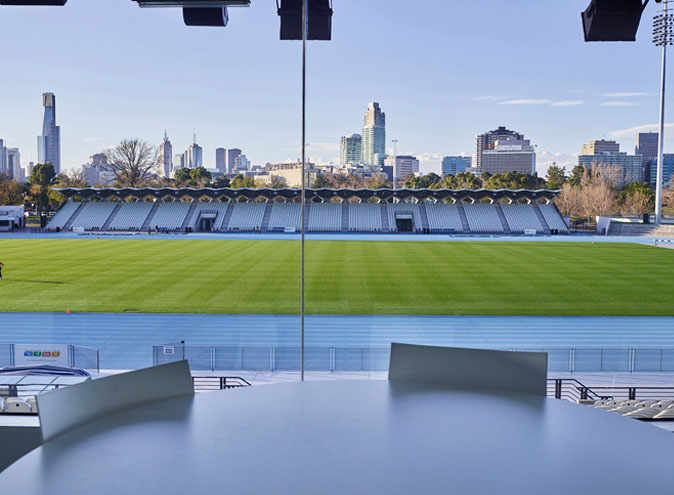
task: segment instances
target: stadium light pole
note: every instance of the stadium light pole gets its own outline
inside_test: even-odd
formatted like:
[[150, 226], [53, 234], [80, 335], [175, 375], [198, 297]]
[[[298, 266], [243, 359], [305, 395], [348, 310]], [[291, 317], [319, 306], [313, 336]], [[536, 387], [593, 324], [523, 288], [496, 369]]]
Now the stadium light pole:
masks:
[[307, 6], [308, 0], [303, 0], [302, 5], [302, 111], [302, 158], [301, 199], [301, 381], [305, 380], [305, 206], [305, 201], [306, 177], [305, 173], [306, 149], [306, 52], [307, 30]]
[[397, 188], [396, 187], [396, 183], [395, 172], [397, 168], [397, 158], [396, 151], [397, 139], [392, 139], [393, 145], [393, 170], [392, 175], [393, 175], [392, 179], [393, 189]]
[[654, 18], [653, 25], [653, 43], [657, 46], [662, 46], [661, 82], [660, 95], [659, 130], [658, 141], [658, 155], [656, 179], [655, 218], [655, 224], [660, 226], [662, 218], [662, 189], [663, 167], [664, 141], [665, 100], [666, 78], [666, 57], [667, 45], [674, 44], [674, 15], [669, 12], [668, 5], [671, 0], [662, 0], [663, 8]]

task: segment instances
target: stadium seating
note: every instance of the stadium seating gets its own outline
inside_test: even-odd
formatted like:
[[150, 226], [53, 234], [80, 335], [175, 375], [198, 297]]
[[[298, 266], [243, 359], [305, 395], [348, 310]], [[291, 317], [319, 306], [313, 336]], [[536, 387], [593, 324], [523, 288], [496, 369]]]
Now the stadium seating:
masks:
[[382, 231], [381, 214], [381, 207], [379, 204], [369, 203], [353, 203], [349, 205], [349, 231], [378, 232]]
[[174, 203], [159, 203], [153, 218], [152, 218], [150, 227], [154, 228], [155, 226], [161, 230], [170, 231], [176, 231], [181, 227], [186, 217], [192, 203], [176, 202]]
[[503, 233], [503, 228], [495, 208], [494, 205], [488, 204], [466, 204], [468, 205], [463, 205], [470, 228], [472, 233]]
[[73, 222], [73, 227], [80, 227], [86, 230], [100, 230], [112, 213], [118, 203], [112, 202], [91, 202], [85, 204]]
[[123, 203], [117, 213], [110, 225], [110, 230], [123, 231], [132, 231], [141, 229], [151, 210], [154, 204], [154, 203], [137, 202], [135, 203]]
[[32, 411], [30, 404], [26, 402], [23, 398], [17, 397], [9, 397], [4, 400], [3, 412], [11, 414], [22, 414], [31, 413]]
[[59, 210], [52, 218], [48, 224], [46, 229], [52, 230], [56, 230], [57, 228], [62, 230], [65, 225], [70, 219], [80, 206], [80, 202], [67, 201], [63, 204]]
[[555, 229], [562, 233], [568, 233], [568, 228], [556, 207], [552, 204], [540, 204], [539, 208], [550, 228], [551, 229]]
[[527, 230], [534, 230], [538, 233], [544, 233], [545, 229], [538, 219], [535, 211], [533, 205], [527, 204], [503, 204], [501, 207], [507, 221], [509, 227], [512, 233], [523, 233]]
[[309, 220], [307, 227], [309, 231], [322, 232], [340, 232], [342, 227], [342, 204], [326, 203], [316, 203], [311, 205]]
[[196, 204], [196, 208], [187, 226], [192, 230], [200, 230], [198, 227], [198, 223], [202, 215], [207, 213], [216, 214], [216, 217], [213, 226], [213, 231], [217, 231], [221, 230], [223, 221], [224, 221], [228, 207], [228, 203], [213, 202], [207, 203], [200, 203], [202, 202]]
[[295, 203], [277, 203], [272, 205], [271, 213], [268, 225], [268, 231], [282, 231], [286, 228], [292, 228], [296, 230], [301, 230], [301, 204]]
[[257, 229], [261, 228], [263, 220], [266, 203], [236, 203], [232, 208], [232, 213], [227, 230], [232, 231], [254, 231]]
[[430, 204], [426, 205], [427, 216], [431, 232], [462, 232], [463, 230], [462, 225], [457, 206], [453, 204], [445, 204], [439, 203], [437, 204]]
[[394, 232], [397, 230], [396, 225], [396, 215], [405, 213], [413, 215], [413, 231], [421, 231], [422, 227], [421, 217], [418, 204], [414, 203], [389, 203], [387, 206], [388, 213], [389, 231]]

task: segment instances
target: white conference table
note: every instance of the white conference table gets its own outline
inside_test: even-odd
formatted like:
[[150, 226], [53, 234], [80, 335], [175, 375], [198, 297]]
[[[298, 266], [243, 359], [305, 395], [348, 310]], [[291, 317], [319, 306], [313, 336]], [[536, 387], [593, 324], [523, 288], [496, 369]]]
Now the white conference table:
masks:
[[65, 495], [92, 494], [314, 494], [323, 493], [352, 494], [581, 494], [664, 493], [674, 485], [674, 436], [653, 426], [585, 406], [532, 395], [504, 395], [448, 390], [414, 382], [372, 381], [335, 381], [282, 384], [220, 391], [148, 405], [116, 414], [72, 431], [49, 442], [20, 459], [0, 475], [0, 486], [4, 493]]

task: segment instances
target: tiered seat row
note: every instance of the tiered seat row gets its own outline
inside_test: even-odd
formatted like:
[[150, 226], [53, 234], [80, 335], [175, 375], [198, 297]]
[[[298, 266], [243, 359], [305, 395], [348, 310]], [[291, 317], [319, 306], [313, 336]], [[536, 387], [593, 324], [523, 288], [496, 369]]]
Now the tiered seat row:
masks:
[[164, 231], [175, 231], [181, 228], [190, 209], [191, 203], [185, 203], [177, 202], [175, 203], [160, 203], [151, 222], [151, 227], [155, 227]]
[[472, 204], [468, 205], [463, 205], [471, 232], [474, 233], [503, 233], [503, 227], [499, 218], [495, 206], [490, 204]]
[[349, 205], [349, 231], [376, 232], [380, 232], [382, 229], [381, 216], [381, 207], [379, 204], [363, 203], [353, 203]]
[[232, 231], [254, 231], [260, 229], [262, 225], [266, 203], [236, 203], [233, 207], [232, 213], [227, 230]]
[[311, 208], [307, 227], [309, 231], [322, 232], [340, 232], [342, 229], [342, 204], [324, 203], [311, 204]]
[[544, 233], [545, 230], [535, 213], [534, 206], [530, 204], [505, 204], [501, 206], [511, 232], [516, 233], [522, 233], [528, 230], [534, 230], [538, 233]]
[[271, 213], [268, 225], [268, 231], [282, 231], [287, 228], [291, 228], [297, 230], [301, 230], [301, 204], [295, 203], [277, 203], [272, 205]]
[[647, 419], [674, 420], [674, 400], [599, 400], [594, 403], [593, 407], [637, 419]]
[[111, 215], [117, 203], [109, 202], [91, 202], [85, 204], [82, 209], [73, 222], [73, 227], [80, 227], [86, 230], [100, 230]]
[[138, 203], [123, 203], [109, 226], [110, 230], [125, 231], [132, 231], [141, 229], [151, 210], [154, 204], [155, 203], [136, 202]]
[[562, 217], [556, 207], [552, 204], [543, 204], [538, 206], [550, 229], [555, 229], [562, 233], [568, 233], [568, 228]]
[[396, 232], [396, 214], [411, 214], [413, 221], [413, 231], [420, 231], [422, 227], [421, 215], [419, 210], [419, 206], [415, 203], [391, 203], [386, 205], [388, 213], [389, 231]]
[[61, 230], [70, 219], [80, 206], [80, 202], [66, 201], [62, 206], [56, 214], [52, 218], [48, 224], [46, 228], [50, 230], [54, 230], [58, 229]]
[[426, 209], [429, 225], [430, 232], [463, 232], [462, 222], [456, 205], [452, 204], [431, 204], [426, 205]]
[[214, 214], [216, 215], [213, 227], [213, 231], [220, 231], [224, 221], [228, 207], [228, 203], [213, 202], [207, 203], [203, 203], [199, 202], [196, 206], [195, 210], [188, 224], [188, 226], [192, 231], [197, 230], [197, 226], [202, 214]]

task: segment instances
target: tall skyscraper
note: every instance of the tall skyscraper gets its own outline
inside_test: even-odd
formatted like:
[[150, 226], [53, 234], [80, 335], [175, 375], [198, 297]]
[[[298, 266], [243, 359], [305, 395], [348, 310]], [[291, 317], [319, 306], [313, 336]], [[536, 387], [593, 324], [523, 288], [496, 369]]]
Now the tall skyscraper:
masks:
[[160, 175], [165, 178], [169, 178], [173, 167], [172, 157], [173, 157], [172, 149], [172, 145], [165, 130], [163, 142], [159, 145], [159, 167]]
[[188, 168], [195, 168], [203, 166], [203, 148], [199, 146], [196, 142], [196, 134], [194, 136], [193, 144], [189, 146], [188, 150], [186, 151], [185, 162], [184, 166]]
[[364, 124], [362, 134], [362, 147], [361, 156], [363, 163], [371, 165], [383, 165], [386, 152], [385, 149], [386, 140], [385, 125], [385, 113], [380, 110], [379, 103], [375, 102], [369, 102], [364, 118]]
[[216, 148], [216, 158], [215, 162], [217, 170], [222, 173], [227, 173], [226, 156], [226, 150], [223, 148]]
[[4, 175], [8, 175], [9, 174], [7, 170], [7, 149], [4, 145], [4, 140], [0, 138], [0, 174]]
[[444, 156], [442, 162], [442, 176], [451, 175], [456, 175], [457, 173], [466, 172], [467, 168], [471, 167], [472, 157], [456, 156]]
[[38, 147], [38, 162], [43, 164], [48, 163], [52, 164], [57, 175], [61, 172], [60, 133], [60, 127], [56, 125], [56, 106], [55, 95], [52, 93], [45, 93], [42, 95], [43, 101], [43, 127], [42, 134], [37, 137]]
[[241, 149], [234, 148], [228, 150], [227, 171], [228, 174], [234, 173], [235, 168], [237, 159], [242, 153]]
[[344, 167], [351, 163], [360, 163], [362, 160], [362, 138], [360, 134], [349, 134], [351, 135], [341, 137], [340, 146], [340, 166]]
[[21, 177], [20, 153], [18, 148], [6, 148], [6, 152], [7, 174], [11, 177], [17, 180]]
[[[655, 175], [657, 171], [658, 143], [659, 132], [650, 132], [646, 133], [638, 133], [636, 137], [635, 150], [635, 155], [642, 155], [642, 165], [644, 180], [649, 180], [652, 174]], [[654, 179], [653, 184], [656, 182]]]
[[513, 139], [522, 140], [524, 139], [524, 135], [507, 129], [502, 125], [495, 130], [484, 133], [476, 136], [476, 167], [481, 170], [482, 166], [482, 157], [484, 152], [488, 150], [493, 150], [495, 147], [496, 141], [501, 140]]

